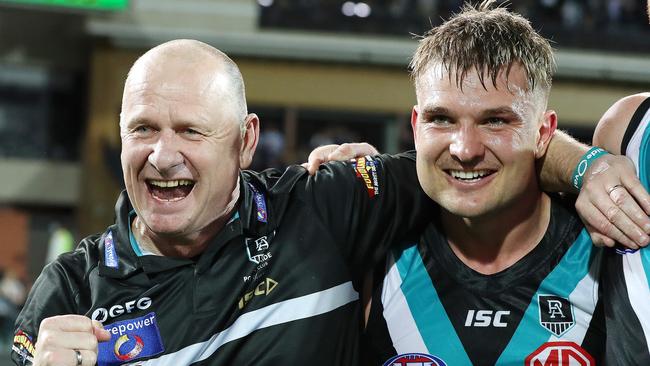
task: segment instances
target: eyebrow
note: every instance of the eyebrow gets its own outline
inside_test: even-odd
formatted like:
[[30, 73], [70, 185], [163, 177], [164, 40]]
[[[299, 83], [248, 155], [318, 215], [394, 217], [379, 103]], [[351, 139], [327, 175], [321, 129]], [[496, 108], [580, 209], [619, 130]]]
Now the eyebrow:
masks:
[[501, 107], [490, 109], [488, 109], [482, 112], [484, 114], [517, 114], [512, 108], [503, 106], [505, 107]]
[[[522, 118], [522, 116], [510, 107], [506, 106], [501, 107], [493, 108], [481, 111], [481, 115], [502, 115], [506, 114], [513, 115], [517, 116], [518, 118]], [[452, 112], [447, 108], [440, 106], [426, 106], [419, 112], [423, 115], [452, 115]]]
[[136, 117], [128, 120], [125, 120], [125, 126], [129, 127], [131, 126], [143, 124], [147, 124], [150, 122], [145, 118], [140, 117]]
[[504, 107], [501, 107], [490, 109], [485, 110], [480, 113], [483, 115], [513, 115], [520, 119], [524, 119], [522, 115], [511, 108], [506, 106], [502, 106]]
[[421, 111], [420, 113], [423, 114], [447, 115], [451, 114], [450, 110], [444, 107], [438, 106], [425, 106]]

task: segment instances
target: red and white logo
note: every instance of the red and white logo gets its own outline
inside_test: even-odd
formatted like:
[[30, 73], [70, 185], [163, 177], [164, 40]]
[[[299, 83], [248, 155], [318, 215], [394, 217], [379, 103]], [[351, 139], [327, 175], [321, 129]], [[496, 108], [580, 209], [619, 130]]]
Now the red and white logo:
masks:
[[596, 364], [592, 356], [586, 351], [574, 342], [547, 342], [540, 347], [525, 359], [525, 366], [595, 366]]

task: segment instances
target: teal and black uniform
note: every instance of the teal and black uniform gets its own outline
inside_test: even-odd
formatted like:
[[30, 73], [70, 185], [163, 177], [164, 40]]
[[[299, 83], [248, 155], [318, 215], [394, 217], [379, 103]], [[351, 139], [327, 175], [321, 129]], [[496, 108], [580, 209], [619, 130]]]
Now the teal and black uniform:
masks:
[[406, 365], [416, 352], [432, 359], [416, 364], [444, 366], [496, 365], [500, 366], [543, 365], [565, 366], [574, 365], [592, 366], [600, 363], [604, 348], [605, 332], [598, 277], [603, 254], [601, 249], [595, 248], [572, 207], [557, 199], [553, 199], [549, 226], [541, 242], [527, 255], [509, 268], [492, 275], [483, 275], [466, 266], [449, 248], [443, 227], [437, 222], [431, 223], [419, 240], [405, 243], [391, 252], [384, 268], [375, 274], [376, 280], [365, 338], [367, 349], [366, 359], [369, 365]]
[[[607, 365], [650, 365], [650, 249], [646, 247], [639, 250], [631, 250], [619, 249], [608, 253], [606, 259], [607, 265], [603, 275], [603, 289], [606, 301], [604, 302], [608, 334], [607, 339]], [[622, 142], [621, 151], [634, 162], [641, 181], [646, 189], [650, 189], [650, 98], [647, 98], [637, 109], [629, 123]]]

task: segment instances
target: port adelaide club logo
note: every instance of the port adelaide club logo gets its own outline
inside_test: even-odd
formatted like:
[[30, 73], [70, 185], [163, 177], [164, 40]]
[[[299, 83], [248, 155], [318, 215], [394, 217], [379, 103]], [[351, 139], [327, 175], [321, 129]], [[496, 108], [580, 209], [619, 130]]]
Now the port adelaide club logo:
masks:
[[568, 299], [559, 296], [551, 295], [538, 295], [539, 313], [539, 321], [541, 325], [557, 337], [560, 337], [575, 325], [575, 319], [572, 306]]

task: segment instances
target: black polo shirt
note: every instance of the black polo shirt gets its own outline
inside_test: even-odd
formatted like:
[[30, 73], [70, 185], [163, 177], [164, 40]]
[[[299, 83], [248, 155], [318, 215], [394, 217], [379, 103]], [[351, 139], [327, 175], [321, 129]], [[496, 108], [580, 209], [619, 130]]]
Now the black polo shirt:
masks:
[[314, 177], [309, 177], [302, 167], [292, 166], [285, 171], [243, 172], [240, 177], [241, 196], [237, 212], [201, 255], [191, 260], [151, 255], [138, 255], [129, 231], [132, 209], [126, 193], [122, 193], [116, 205], [116, 222], [103, 233], [85, 238], [74, 252], [63, 255], [45, 268], [37, 280], [17, 321], [12, 357], [19, 364], [31, 364], [40, 320], [60, 314], [82, 314], [101, 321], [111, 334], [111, 340], [99, 345], [99, 366], [129, 363], [165, 365], [355, 365], [359, 363], [358, 342], [360, 325], [359, 284], [365, 271], [385, 256], [387, 246], [420, 226], [432, 204], [417, 184], [413, 154], [396, 155], [325, 164]]

